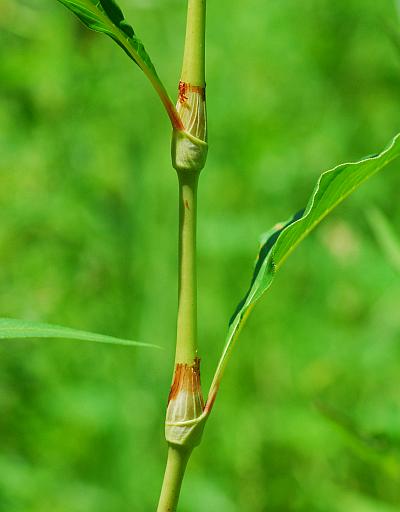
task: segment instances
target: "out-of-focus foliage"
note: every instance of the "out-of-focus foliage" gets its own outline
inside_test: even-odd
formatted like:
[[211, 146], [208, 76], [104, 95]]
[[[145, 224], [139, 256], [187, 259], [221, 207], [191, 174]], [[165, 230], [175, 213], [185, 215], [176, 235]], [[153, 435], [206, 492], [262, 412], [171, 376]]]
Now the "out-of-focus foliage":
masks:
[[388, 260], [396, 270], [400, 273], [400, 240], [397, 233], [394, 230], [389, 220], [383, 215], [381, 211], [375, 208], [373, 208], [367, 212], [368, 218], [372, 229], [382, 249]]
[[[0, 509], [9, 512], [110, 512], [154, 510], [165, 461], [163, 434], [164, 408], [172, 370], [176, 303], [176, 179], [169, 162], [170, 126], [154, 93], [121, 52], [105, 38], [86, 30], [55, 0], [2, 0], [0, 7], [0, 314], [52, 322], [163, 345], [167, 353], [86, 344], [14, 342], [0, 346]], [[182, 494], [181, 511], [267, 512], [395, 512], [400, 500], [399, 444], [400, 440], [400, 280], [370, 229], [363, 211], [372, 203], [384, 212], [396, 234], [400, 231], [399, 172], [395, 163], [347, 202], [296, 252], [246, 326], [204, 435], [204, 445], [194, 453]], [[208, 384], [223, 345], [229, 315], [247, 286], [259, 232], [303, 206], [320, 170], [380, 149], [400, 127], [400, 56], [387, 31], [388, 24], [397, 31], [395, 2], [366, 0], [246, 2], [222, 0], [208, 5], [208, 91], [210, 155], [200, 183], [199, 270], [200, 335], [204, 383]], [[185, 18], [185, 2], [125, 0], [120, 6], [142, 36], [172, 91], [179, 75]], [[347, 419], [339, 428], [327, 410]]]

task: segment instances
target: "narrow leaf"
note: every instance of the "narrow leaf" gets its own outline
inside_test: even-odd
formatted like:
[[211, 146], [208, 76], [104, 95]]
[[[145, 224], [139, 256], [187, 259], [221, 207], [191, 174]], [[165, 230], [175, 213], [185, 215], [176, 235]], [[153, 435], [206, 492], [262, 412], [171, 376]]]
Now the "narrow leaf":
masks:
[[182, 125], [178, 114], [174, 105], [168, 95], [142, 42], [136, 35], [131, 25], [127, 23], [121, 9], [114, 0], [57, 0], [74, 13], [87, 27], [95, 31], [103, 33], [112, 38], [125, 52], [143, 71], [149, 79], [159, 96], [165, 107], [173, 125], [176, 129], [181, 129]]
[[161, 348], [156, 345], [138, 342], [90, 332], [70, 328], [51, 324], [7, 318], [0, 318], [0, 339], [46, 338], [58, 338], [74, 340], [87, 341], [118, 345], [147, 347], [156, 348]]
[[306, 236], [338, 205], [364, 182], [400, 155], [400, 133], [393, 140], [389, 146], [378, 155], [371, 156], [354, 163], [345, 163], [323, 173], [319, 178], [305, 210], [297, 214], [289, 221], [276, 225], [269, 233], [259, 252], [249, 290], [237, 308], [231, 320], [225, 347], [219, 362], [209, 393], [208, 408], [211, 408], [217, 392], [221, 378], [235, 342], [250, 312], [257, 301], [271, 285], [275, 275], [286, 259]]

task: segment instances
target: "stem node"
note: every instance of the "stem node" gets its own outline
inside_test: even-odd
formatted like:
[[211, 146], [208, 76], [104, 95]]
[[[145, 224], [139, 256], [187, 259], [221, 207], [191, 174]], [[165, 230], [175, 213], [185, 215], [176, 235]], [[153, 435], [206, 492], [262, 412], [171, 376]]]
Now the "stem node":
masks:
[[174, 378], [169, 396], [167, 410], [165, 431], [166, 439], [170, 445], [178, 445], [192, 449], [199, 444], [203, 428], [202, 415], [204, 408], [204, 401], [201, 388], [200, 373], [200, 359], [196, 357], [193, 364], [178, 363], [176, 365]]

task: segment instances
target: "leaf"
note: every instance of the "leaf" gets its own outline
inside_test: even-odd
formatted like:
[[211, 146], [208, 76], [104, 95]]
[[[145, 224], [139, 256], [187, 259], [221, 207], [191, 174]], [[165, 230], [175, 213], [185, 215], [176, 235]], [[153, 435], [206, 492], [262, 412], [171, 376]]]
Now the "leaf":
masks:
[[381, 211], [375, 208], [368, 210], [367, 213], [367, 217], [376, 238], [381, 248], [387, 259], [392, 265], [395, 270], [400, 273], [400, 240], [398, 237], [389, 221]]
[[133, 29], [125, 20], [122, 12], [118, 5], [112, 0], [101, 0], [97, 2], [92, 0], [58, 0], [70, 10], [89, 28], [95, 31], [107, 34], [113, 39], [141, 69], [147, 70], [158, 78], [154, 66], [141, 41], [137, 38]]
[[259, 252], [249, 290], [237, 308], [230, 322], [226, 343], [211, 385], [207, 408], [211, 410], [223, 373], [235, 342], [248, 316], [255, 304], [271, 285], [276, 272], [280, 269], [286, 259], [306, 236], [338, 205], [364, 182], [400, 155], [400, 134], [398, 134], [387, 148], [378, 155], [371, 156], [354, 163], [345, 163], [323, 173], [319, 178], [312, 194], [304, 211], [300, 212], [287, 222], [276, 225], [269, 233]]
[[229, 325], [233, 323], [236, 317], [246, 303], [248, 298], [251, 293], [263, 263], [277, 240], [280, 234], [284, 229], [297, 220], [299, 220], [303, 215], [305, 210], [303, 208], [292, 217], [292, 218], [285, 222], [278, 223], [270, 230], [261, 236], [261, 248], [257, 257], [252, 279], [249, 289], [244, 298], [240, 302], [230, 320]]
[[165, 107], [174, 127], [181, 130], [182, 124], [178, 114], [174, 105], [168, 95], [142, 42], [136, 35], [131, 25], [126, 22], [122, 11], [114, 0], [57, 0], [71, 11], [89, 28], [95, 31], [103, 33], [112, 38], [125, 52], [143, 71], [150, 81], [158, 94]]
[[156, 345], [138, 342], [80, 330], [70, 328], [51, 324], [7, 318], [0, 318], [0, 339], [47, 338], [58, 338], [97, 342], [102, 343], [118, 345], [147, 347], [152, 348], [161, 348]]

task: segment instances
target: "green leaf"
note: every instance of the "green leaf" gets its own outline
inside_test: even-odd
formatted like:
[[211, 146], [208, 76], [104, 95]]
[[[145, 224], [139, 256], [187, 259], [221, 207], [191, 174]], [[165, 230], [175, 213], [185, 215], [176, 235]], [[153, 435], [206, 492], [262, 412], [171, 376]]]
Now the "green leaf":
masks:
[[133, 29], [125, 20], [122, 12], [118, 5], [112, 0], [102, 0], [98, 1], [88, 0], [58, 0], [69, 9], [89, 28], [98, 32], [104, 33], [111, 37], [128, 55], [142, 70], [146, 69], [158, 78], [154, 66], [141, 41], [137, 38]]
[[138, 342], [80, 330], [70, 328], [51, 324], [7, 318], [0, 318], [0, 339], [46, 338], [58, 338], [74, 340], [89, 341], [109, 344], [131, 346], [135, 346], [157, 348], [161, 348], [156, 345]]
[[275, 275], [286, 259], [306, 236], [338, 205], [368, 179], [400, 155], [400, 134], [398, 134], [387, 148], [378, 155], [371, 156], [354, 163], [345, 163], [323, 173], [319, 178], [305, 210], [300, 212], [287, 222], [276, 225], [268, 234], [259, 252], [249, 290], [239, 305], [231, 319], [225, 347], [221, 357], [210, 389], [209, 400], [209, 408], [211, 407], [215, 398], [221, 378], [235, 342], [249, 314], [257, 301], [271, 285]]
[[71, 11], [89, 28], [95, 31], [103, 33], [112, 38], [125, 52], [144, 72], [149, 79], [159, 96], [165, 107], [174, 127], [179, 129], [182, 127], [181, 122], [174, 105], [168, 95], [142, 42], [136, 35], [131, 25], [127, 23], [121, 9], [114, 0], [58, 0]]

